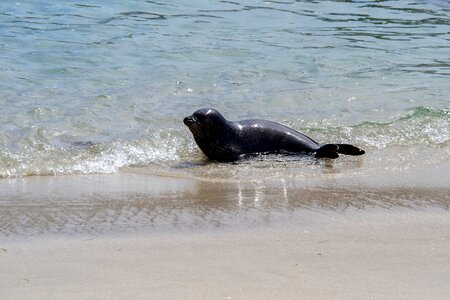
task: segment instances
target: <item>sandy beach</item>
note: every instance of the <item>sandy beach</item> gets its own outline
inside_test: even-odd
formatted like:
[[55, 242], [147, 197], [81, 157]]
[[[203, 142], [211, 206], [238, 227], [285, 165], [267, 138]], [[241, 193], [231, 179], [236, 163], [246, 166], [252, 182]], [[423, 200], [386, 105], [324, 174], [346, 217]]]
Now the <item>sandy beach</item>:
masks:
[[448, 281], [450, 277], [450, 232], [448, 224], [448, 211], [439, 210], [417, 211], [406, 210], [339, 213], [310, 212], [306, 214], [310, 222], [302, 226], [263, 228], [244, 230], [221, 230], [184, 233], [142, 234], [127, 236], [58, 236], [2, 242], [0, 252], [1, 266], [0, 283], [2, 299], [238, 299], [447, 299], [450, 295]]
[[[387, 176], [344, 179], [334, 176], [328, 179], [290, 182], [267, 180], [263, 182], [207, 182], [190, 178], [157, 176], [126, 170], [112, 175], [42, 177], [2, 180], [0, 186], [3, 197], [0, 212], [2, 218], [0, 252], [0, 293], [2, 299], [297, 299], [443, 299], [449, 298], [450, 261], [449, 190], [434, 176], [419, 176], [412, 171], [394, 182]], [[445, 165], [433, 172], [445, 178]]]

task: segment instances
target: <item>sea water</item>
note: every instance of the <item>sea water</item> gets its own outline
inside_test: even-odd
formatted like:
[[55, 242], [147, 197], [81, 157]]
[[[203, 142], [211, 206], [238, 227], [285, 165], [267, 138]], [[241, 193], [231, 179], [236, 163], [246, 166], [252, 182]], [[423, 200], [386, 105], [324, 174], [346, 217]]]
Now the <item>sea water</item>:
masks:
[[310, 136], [319, 142], [353, 143], [367, 151], [364, 157], [346, 157], [333, 161], [333, 172], [347, 174], [377, 173], [449, 163], [450, 146], [450, 2], [441, 0], [425, 1], [266, 1], [247, 0], [219, 1], [38, 1], [2, 0], [0, 6], [0, 177], [13, 178], [36, 175], [115, 173], [124, 168], [145, 169], [170, 175], [181, 170], [187, 174], [208, 178], [226, 178], [261, 176], [315, 176], [324, 172], [330, 162], [296, 157], [268, 156], [226, 165], [207, 162], [182, 122], [183, 118], [199, 108], [210, 107], [218, 109], [228, 119], [262, 118], [280, 122]]

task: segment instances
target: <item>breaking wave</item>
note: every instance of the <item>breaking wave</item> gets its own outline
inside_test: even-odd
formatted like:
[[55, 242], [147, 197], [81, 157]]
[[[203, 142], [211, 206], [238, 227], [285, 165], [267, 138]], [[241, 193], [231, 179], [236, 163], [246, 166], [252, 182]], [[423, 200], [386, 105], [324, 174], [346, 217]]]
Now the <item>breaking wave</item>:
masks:
[[[124, 167], [141, 167], [151, 165], [158, 165], [166, 167], [176, 166], [201, 161], [203, 157], [185, 128], [180, 123], [179, 127], [164, 130], [162, 129], [146, 132], [132, 139], [119, 139], [101, 142], [83, 141], [63, 141], [61, 135], [52, 138], [42, 128], [33, 130], [28, 134], [27, 138], [17, 143], [12, 143], [11, 139], [5, 135], [0, 136], [0, 177], [6, 178], [39, 175], [85, 174], [98, 173], [113, 173]], [[365, 122], [350, 126], [305, 126], [301, 128], [293, 126], [298, 130], [312, 136], [319, 141], [342, 142], [354, 143], [373, 152], [384, 151], [389, 148], [405, 146], [423, 148], [448, 148], [450, 137], [450, 111], [445, 109], [435, 109], [421, 106], [414, 109], [405, 114], [385, 122]]]

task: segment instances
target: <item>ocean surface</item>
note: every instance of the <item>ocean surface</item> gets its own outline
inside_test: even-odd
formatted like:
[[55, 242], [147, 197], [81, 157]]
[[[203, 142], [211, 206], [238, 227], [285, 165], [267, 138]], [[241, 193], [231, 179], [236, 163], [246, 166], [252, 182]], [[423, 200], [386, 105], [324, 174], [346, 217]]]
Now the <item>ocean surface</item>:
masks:
[[[357, 174], [381, 174], [388, 171], [430, 168], [448, 163], [450, 154], [450, 1], [170, 1], [4, 1], [0, 3], [0, 175], [3, 179], [45, 175], [115, 173], [122, 169], [172, 176], [178, 175], [221, 180], [270, 176], [289, 177], [319, 177], [329, 173], [353, 176]], [[209, 163], [196, 146], [182, 119], [203, 106], [217, 108], [227, 119], [264, 118], [288, 125], [320, 142], [342, 142], [354, 144], [366, 150], [364, 157], [342, 157], [332, 162], [299, 157], [267, 156], [231, 164]]]

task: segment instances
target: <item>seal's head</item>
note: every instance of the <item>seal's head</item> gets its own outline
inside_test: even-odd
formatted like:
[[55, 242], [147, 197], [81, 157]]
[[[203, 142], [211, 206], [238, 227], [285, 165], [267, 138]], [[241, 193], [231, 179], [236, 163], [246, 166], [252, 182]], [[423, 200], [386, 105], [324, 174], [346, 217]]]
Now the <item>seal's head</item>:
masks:
[[232, 143], [230, 144], [232, 134], [234, 133], [232, 122], [227, 121], [217, 110], [205, 108], [206, 109], [200, 109], [196, 111], [190, 116], [184, 118], [183, 122], [191, 131], [198, 146], [207, 157], [213, 160], [224, 161], [232, 161], [236, 160], [239, 154], [233, 148]]
[[183, 121], [185, 125], [189, 128], [197, 142], [207, 138], [209, 139], [215, 137], [222, 128], [227, 125], [227, 120], [215, 109], [204, 108], [196, 111], [190, 116], [186, 117]]

